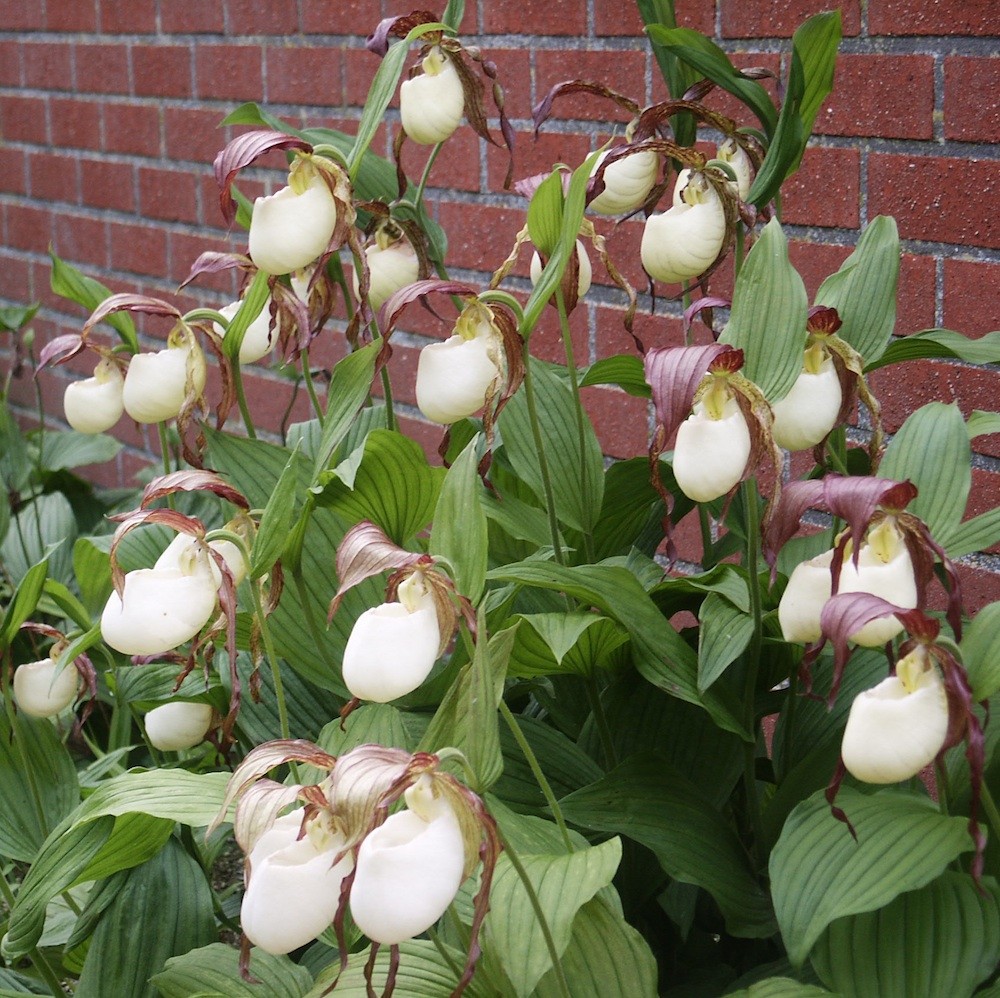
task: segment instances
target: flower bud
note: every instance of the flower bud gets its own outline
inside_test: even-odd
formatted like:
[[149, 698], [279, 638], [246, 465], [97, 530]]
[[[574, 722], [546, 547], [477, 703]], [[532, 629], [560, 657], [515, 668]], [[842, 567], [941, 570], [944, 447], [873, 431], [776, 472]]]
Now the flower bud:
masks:
[[[643, 151], [623, 158], [612, 163], [605, 171], [603, 177], [605, 190], [590, 202], [589, 209], [599, 214], [610, 215], [631, 213], [642, 206], [656, 182], [659, 162], [657, 154], [652, 151]], [[592, 176], [608, 154], [608, 150], [600, 153], [595, 163]]]
[[154, 423], [177, 417], [188, 394], [189, 385], [199, 395], [204, 389], [206, 377], [205, 358], [200, 348], [186, 339], [154, 353], [137, 354], [131, 358], [124, 382], [123, 395], [124, 410], [138, 423]]
[[831, 566], [834, 553], [832, 549], [797, 565], [793, 571], [779, 603], [778, 616], [783, 636], [786, 641], [807, 644], [820, 640], [821, 634], [820, 618], [823, 607], [832, 594]]
[[126, 573], [122, 597], [115, 590], [111, 593], [101, 617], [101, 628], [104, 641], [113, 648], [127, 655], [154, 655], [168, 651], [191, 639], [209, 620], [216, 608], [217, 588], [211, 571], [207, 551], [190, 549], [181, 555], [179, 569], [144, 569]]
[[678, 428], [673, 457], [673, 471], [678, 485], [686, 496], [697, 502], [708, 502], [728, 493], [741, 479], [751, 452], [751, 439], [746, 419], [729, 390], [723, 383], [712, 385], [694, 405], [692, 413]]
[[73, 382], [67, 386], [64, 395], [64, 410], [68, 424], [77, 431], [90, 434], [105, 432], [117, 423], [124, 410], [123, 395], [124, 379], [117, 365], [111, 359], [102, 359], [95, 367], [93, 377]]
[[464, 112], [465, 95], [462, 83], [451, 59], [436, 45], [422, 61], [423, 73], [402, 83], [400, 90], [400, 112], [403, 129], [411, 140], [422, 145], [431, 145], [443, 142], [457, 129]]
[[210, 705], [202, 703], [176, 701], [161, 705], [151, 710], [145, 715], [144, 722], [147, 737], [154, 748], [164, 751], [178, 751], [191, 748], [201, 743], [205, 738], [211, 726], [213, 713]]
[[753, 167], [751, 159], [745, 150], [732, 138], [728, 138], [717, 147], [717, 158], [729, 164], [733, 169], [737, 178], [735, 185], [730, 182], [736, 194], [741, 200], [745, 200], [750, 190], [753, 176]]
[[852, 703], [842, 743], [842, 757], [846, 768], [856, 779], [875, 784], [895, 783], [913, 777], [933, 761], [943, 747], [948, 729], [948, 703], [942, 679], [922, 648], [918, 648], [896, 663], [896, 675], [859, 694]]
[[73, 702], [79, 690], [80, 676], [73, 664], [69, 663], [57, 672], [57, 664], [51, 657], [42, 660], [17, 666], [13, 679], [13, 694], [18, 707], [23, 713], [35, 717], [50, 717], [59, 714]]
[[[404, 238], [384, 247], [377, 242], [373, 243], [365, 248], [369, 271], [370, 285], [368, 299], [371, 308], [377, 311], [388, 298], [397, 291], [417, 281], [419, 277], [419, 261], [416, 253], [409, 241]], [[353, 286], [355, 297], [360, 299], [360, 290], [358, 276], [356, 270], [353, 275]]]
[[488, 308], [473, 305], [460, 316], [455, 328], [455, 334], [446, 341], [425, 346], [420, 352], [416, 380], [416, 396], [418, 407], [427, 418], [440, 424], [450, 424], [474, 414], [484, 406], [488, 395], [502, 376], [499, 360], [500, 350], [499, 335], [493, 327]]
[[314, 173], [300, 188], [291, 184], [269, 196], [256, 198], [249, 233], [249, 254], [256, 266], [267, 274], [282, 275], [304, 268], [322, 255], [330, 243], [337, 222], [337, 208], [332, 194], [324, 179]]
[[820, 344], [815, 344], [805, 352], [804, 367], [787, 395], [772, 405], [774, 419], [772, 429], [774, 440], [782, 447], [790, 451], [806, 450], [821, 442], [834, 427], [842, 402], [841, 384], [832, 360]]
[[394, 945], [426, 931], [441, 917], [457, 893], [464, 879], [464, 844], [459, 822], [447, 799], [434, 797], [433, 781], [425, 774], [404, 793], [408, 809], [391, 815], [383, 824], [368, 834], [359, 847], [356, 874], [350, 897], [351, 913], [357, 926], [373, 941], [386, 945]]
[[355, 622], [343, 654], [342, 667], [343, 680], [351, 694], [359, 699], [382, 703], [388, 702], [411, 692], [421, 685], [430, 672], [438, 656], [440, 632], [433, 596], [426, 588], [422, 573], [415, 572], [399, 586], [399, 602], [385, 603], [367, 610]]
[[[178, 533], [154, 564], [154, 570], [173, 569], [180, 569], [184, 557], [186, 552], [195, 553], [201, 543], [198, 539], [183, 533]], [[249, 568], [241, 550], [233, 543], [227, 540], [221, 539], [208, 542], [208, 547], [217, 552], [222, 556], [233, 577], [234, 584], [238, 586], [246, 576]], [[222, 574], [214, 559], [209, 555], [208, 561], [216, 589], [222, 582]]]
[[248, 883], [242, 902], [240, 916], [243, 931], [251, 943], [274, 955], [285, 954], [315, 939], [333, 922], [339, 906], [341, 883], [354, 867], [349, 853], [334, 862], [346, 844], [344, 838], [330, 826], [328, 818], [322, 814], [307, 822], [305, 833], [299, 838], [303, 812], [299, 810], [278, 818], [257, 841], [250, 853]]
[[680, 192], [681, 204], [676, 204], [666, 212], [651, 216], [646, 222], [642, 237], [640, 251], [643, 266], [652, 279], [668, 283], [677, 283], [699, 276], [712, 265], [722, 250], [726, 236], [726, 220], [724, 207], [717, 191], [702, 175], [692, 174]]
[[[246, 330], [239, 349], [239, 363], [244, 364], [253, 363], [265, 356], [273, 347], [273, 338], [278, 329], [271, 330], [270, 307], [271, 302], [269, 297], [260, 313]], [[225, 318], [231, 322], [243, 304], [241, 299], [218, 310]], [[212, 325], [219, 336], [224, 338], [227, 331], [217, 324]]]
[[[577, 297], [582, 298], [590, 288], [592, 280], [592, 267], [586, 249], [581, 241], [577, 240], [575, 245], [578, 262], [578, 274]], [[543, 267], [539, 254], [535, 251], [530, 262], [530, 277], [532, 284], [536, 284], [541, 275]]]

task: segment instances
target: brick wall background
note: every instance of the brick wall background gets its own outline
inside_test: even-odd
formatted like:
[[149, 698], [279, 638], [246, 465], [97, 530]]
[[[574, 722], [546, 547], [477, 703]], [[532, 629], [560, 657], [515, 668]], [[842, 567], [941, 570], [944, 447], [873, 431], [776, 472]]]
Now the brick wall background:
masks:
[[[50, 293], [47, 247], [115, 290], [141, 292], [175, 300], [183, 308], [224, 304], [236, 295], [227, 277], [200, 283], [179, 299], [173, 293], [200, 251], [245, 248], [242, 236], [226, 234], [219, 212], [210, 162], [232, 133], [217, 123], [241, 101], [256, 100], [292, 122], [352, 129], [378, 63], [363, 41], [380, 18], [407, 8], [374, 0], [0, 0], [0, 305], [43, 302], [35, 324], [40, 340], [80, 328], [83, 312]], [[816, 136], [785, 196], [784, 213], [794, 260], [810, 292], [845, 259], [866, 222], [878, 214], [895, 215], [904, 244], [897, 334], [940, 325], [977, 335], [1000, 327], [1000, 58], [990, 0], [843, 0], [844, 37], [834, 93], [817, 119]], [[538, 172], [559, 160], [574, 164], [625, 122], [609, 104], [564, 100], [536, 143], [531, 136], [530, 109], [556, 81], [592, 77], [650, 104], [667, 94], [641, 32], [641, 20], [629, 0], [469, 0], [463, 29], [497, 63], [518, 137], [516, 177]], [[524, 216], [521, 198], [501, 191], [505, 157], [463, 128], [451, 141], [432, 172], [428, 196], [450, 239], [449, 264], [453, 276], [478, 282], [504, 258]], [[739, 65], [780, 69], [793, 30], [805, 17], [831, 5], [820, 0], [677, 0], [678, 22], [712, 35]], [[1000, 371], [926, 360], [873, 379], [892, 431], [908, 409], [932, 398], [958, 402], [963, 410], [1000, 408]], [[607, 454], [625, 457], [643, 453], [647, 443], [646, 406], [609, 389], [587, 389], [588, 403]], [[620, 324], [621, 295], [599, 282], [572, 318], [579, 359], [591, 360], [631, 348]], [[275, 430], [290, 404], [293, 420], [308, 417], [305, 399], [292, 399], [292, 384], [259, 366], [247, 380], [260, 420]], [[437, 430], [418, 423], [411, 381], [420, 338], [402, 338], [393, 360], [394, 386], [409, 429], [436, 446]], [[1000, 438], [980, 439], [970, 513], [996, 505], [1000, 492]], [[103, 482], [125, 483], [148, 461], [146, 432], [123, 420], [116, 431], [128, 444], [113, 466], [91, 469]], [[643, 287], [638, 259], [639, 221], [605, 226], [612, 255], [634, 284]], [[1000, 560], [995, 553], [970, 559], [964, 570], [971, 605], [1000, 596]], [[678, 310], [659, 306], [657, 317], [640, 316], [637, 326], [647, 344], [680, 342]], [[54, 422], [64, 380], [84, 372], [84, 367], [42, 375]], [[252, 197], [280, 185], [281, 174], [263, 169], [248, 174], [243, 189]], [[542, 353], [559, 351], [554, 323], [548, 318], [536, 341]], [[12, 392], [30, 422], [32, 388], [22, 380]], [[405, 159], [410, 175], [418, 175], [424, 153], [410, 145]], [[421, 318], [413, 333], [441, 337], [448, 331]], [[330, 339], [315, 358], [330, 363], [342, 349]], [[152, 322], [141, 327], [151, 343], [166, 331]], [[380, 130], [374, 149], [388, 153], [389, 129]], [[712, 284], [720, 294], [732, 289], [725, 270]], [[525, 258], [511, 287], [527, 289]], [[723, 95], [718, 109], [735, 113], [735, 104]]]

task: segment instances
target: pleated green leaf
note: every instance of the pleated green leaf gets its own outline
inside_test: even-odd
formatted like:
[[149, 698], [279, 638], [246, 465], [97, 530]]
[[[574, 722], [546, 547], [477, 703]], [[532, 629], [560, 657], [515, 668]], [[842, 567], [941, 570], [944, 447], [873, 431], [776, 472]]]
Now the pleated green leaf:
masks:
[[[584, 414], [585, 454], [582, 467], [576, 409], [569, 387], [545, 364], [532, 359], [531, 369], [536, 397], [537, 413], [550, 475], [556, 512], [559, 521], [577, 530], [592, 530], [601, 506], [604, 478], [602, 452], [589, 419]], [[528, 409], [526, 393], [523, 389], [513, 397], [501, 415], [500, 424], [505, 454], [519, 477], [541, 498], [545, 495]]]
[[736, 281], [730, 321], [719, 341], [744, 351], [745, 363], [741, 373], [757, 384], [769, 401], [777, 401], [788, 393], [802, 369], [808, 305], [804, 284], [788, 259], [787, 241], [778, 219], [773, 219], [765, 228], [749, 253]]
[[628, 635], [622, 626], [609, 618], [590, 613], [575, 612], [569, 613], [535, 614], [523, 616], [511, 658], [511, 675], [534, 676], [567, 673], [589, 676], [604, 669], [622, 664], [622, 655], [616, 654], [628, 640]]
[[964, 521], [948, 531], [946, 550], [953, 559], [975, 552], [982, 551], [996, 544], [1000, 537], [1000, 506]]
[[296, 964], [286, 956], [273, 956], [258, 948], [252, 952], [250, 970], [257, 983], [252, 983], [242, 979], [239, 968], [239, 951], [221, 943], [213, 943], [168, 959], [163, 969], [153, 977], [151, 982], [163, 998], [190, 998], [197, 995], [215, 998], [281, 998], [302, 998], [312, 986], [312, 977], [306, 969]]
[[853, 346], [869, 365], [875, 363], [886, 348], [895, 324], [897, 291], [900, 261], [900, 247], [896, 223], [892, 217], [879, 216], [868, 224], [851, 255], [846, 259], [837, 272], [824, 280], [817, 293], [814, 303], [836, 308], [843, 324], [837, 334]]
[[287, 541], [295, 510], [295, 497], [297, 489], [297, 478], [296, 463], [298, 455], [297, 449], [290, 456], [265, 506], [251, 550], [250, 578], [256, 580], [269, 571], [281, 555]]
[[651, 399], [651, 389], [645, 377], [642, 359], [630, 354], [619, 354], [596, 361], [586, 372], [580, 380], [581, 387], [596, 385], [616, 385], [632, 396]]
[[84, 607], [91, 615], [95, 616], [102, 612], [112, 588], [110, 561], [107, 547], [88, 537], [79, 537], [73, 547], [73, 567]]
[[[264, 508], [292, 454], [291, 450], [260, 440], [250, 440], [206, 428], [207, 450], [206, 464], [215, 469], [244, 494], [253, 508]], [[300, 456], [295, 462], [299, 483], [303, 488], [309, 485], [308, 463]]]
[[[967, 421], [967, 430], [971, 439], [975, 439], [977, 436], [994, 433], [1000, 433], [1000, 412], [994, 412], [979, 410], [974, 410], [970, 415]], [[988, 335], [1000, 337], [1000, 332]]]
[[176, 680], [182, 668], [174, 663], [149, 663], [141, 666], [127, 666], [117, 669], [115, 676], [115, 695], [121, 703], [147, 703], [151, 705], [158, 701], [178, 699], [206, 702], [218, 702], [222, 705], [221, 693], [216, 693], [213, 697], [212, 691], [220, 688], [218, 677], [210, 676], [208, 682], [200, 670], [194, 670], [185, 677], [179, 687]]
[[810, 959], [825, 984], [844, 998], [934, 998], [971, 995], [975, 987], [994, 972], [1000, 959], [1000, 893], [993, 878], [984, 880], [985, 894], [980, 894], [969, 875], [946, 871], [939, 879], [918, 890], [902, 894], [880, 910], [839, 919], [829, 926], [814, 948]]
[[866, 372], [891, 364], [925, 358], [954, 358], [976, 364], [995, 363], [1000, 361], [1000, 331], [988, 333], [980, 337], [972, 338], [948, 329], [936, 328], [914, 333], [893, 341], [876, 360], [866, 365]]
[[223, 800], [229, 774], [222, 772], [197, 774], [178, 769], [128, 772], [108, 781], [84, 801], [73, 817], [76, 824], [91, 820], [102, 815], [120, 815], [136, 811], [195, 827], [207, 826], [213, 820]]
[[[569, 944], [575, 918], [579, 909], [601, 889], [610, 883], [621, 859], [621, 842], [616, 837], [599, 846], [561, 855], [528, 855], [520, 857], [549, 929], [556, 953], [561, 956]], [[529, 995], [552, 963], [542, 930], [523, 884], [510, 860], [503, 854], [497, 865], [490, 896], [491, 908], [484, 925], [485, 945], [499, 959], [518, 998]]]
[[974, 701], [981, 701], [989, 698], [1000, 689], [1000, 602], [995, 602], [981, 608], [965, 632], [961, 644], [963, 660], [971, 682]]
[[47, 432], [43, 438], [42, 451], [40, 458], [42, 466], [49, 471], [73, 468], [91, 464], [103, 463], [112, 459], [121, 449], [123, 445], [112, 437], [105, 434], [88, 434], [75, 431], [61, 431], [59, 432]]
[[675, 879], [703, 887], [714, 897], [725, 917], [728, 931], [734, 935], [756, 938], [770, 935], [774, 930], [774, 919], [767, 894], [757, 883], [744, 850], [729, 821], [706, 798], [702, 791], [661, 757], [645, 754], [631, 757], [601, 780], [559, 801], [567, 820], [588, 828], [625, 835], [652, 850], [664, 871]]
[[855, 842], [846, 826], [833, 816], [822, 792], [817, 792], [793, 810], [769, 859], [772, 894], [782, 937], [793, 965], [801, 965], [824, 929], [837, 918], [878, 909], [902, 893], [920, 888], [936, 878], [950, 862], [973, 847], [964, 817], [945, 817], [938, 812], [934, 803], [924, 796], [901, 790], [881, 790], [868, 796], [845, 786], [837, 797], [837, 805], [844, 810], [858, 834]]
[[[20, 627], [34, 612], [43, 589], [48, 573], [48, 558], [42, 558], [25, 571], [12, 576], [21, 580], [0, 621], [0, 649], [6, 649], [13, 641]], [[0, 549], [0, 562], [3, 562], [2, 549]]]
[[803, 127], [803, 139], [807, 139], [811, 133], [817, 113], [833, 87], [835, 62], [841, 37], [841, 14], [839, 10], [832, 10], [812, 16], [802, 23], [794, 33], [793, 46], [801, 58], [804, 77], [804, 86], [799, 112]]
[[699, 611], [699, 622], [698, 683], [699, 689], [704, 690], [711, 686], [742, 653], [748, 645], [753, 633], [753, 620], [748, 614], [717, 593], [709, 593]]
[[756, 983], [747, 988], [734, 991], [727, 992], [727, 998], [822, 998], [822, 996], [831, 996], [831, 993], [817, 986], [802, 983], [792, 978], [782, 977], [774, 977]]
[[77, 534], [76, 519], [71, 504], [62, 492], [39, 495], [22, 506], [12, 521], [4, 542], [0, 547], [0, 559], [11, 578], [22, 579], [31, 567], [48, 558], [48, 576], [63, 582], [69, 582], [72, 576], [72, 550]]

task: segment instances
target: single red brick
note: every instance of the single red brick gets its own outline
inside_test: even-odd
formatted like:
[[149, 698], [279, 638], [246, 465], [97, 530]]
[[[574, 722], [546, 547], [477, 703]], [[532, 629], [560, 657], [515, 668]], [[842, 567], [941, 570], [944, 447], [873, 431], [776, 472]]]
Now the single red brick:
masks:
[[139, 225], [109, 221], [110, 252], [111, 268], [129, 273], [163, 278], [166, 273], [167, 253], [167, 234], [163, 227], [158, 225]]
[[14, 257], [0, 249], [0, 271], [4, 276], [4, 296], [15, 302], [28, 302], [38, 299], [32, 293], [30, 266], [28, 261]]
[[21, 72], [21, 45], [14, 41], [0, 42], [0, 86], [9, 87], [18, 87], [22, 85]]
[[167, 156], [174, 161], [188, 161], [207, 164], [213, 162], [216, 155], [226, 144], [226, 131], [218, 127], [223, 115], [217, 110], [169, 106], [164, 108], [164, 125]]
[[[642, 104], [645, 100], [645, 73], [646, 53], [641, 51], [604, 52], [559, 50], [538, 50], [536, 54], [536, 67], [537, 93], [540, 100], [554, 85], [564, 81], [580, 79], [598, 82]], [[627, 114], [609, 101], [587, 95], [576, 95], [558, 99], [553, 106], [553, 119], [576, 118], [601, 121], [616, 120], [627, 121]]]
[[[730, 38], [791, 37], [795, 31], [808, 17], [829, 9], [831, 5], [822, 0], [721, 0], [722, 22], [722, 37]], [[841, 10], [843, 33], [847, 37], [857, 35], [860, 29], [860, 5], [858, 0], [846, 0], [840, 6]]]
[[625, 459], [644, 455], [648, 452], [649, 440], [647, 427], [648, 405], [646, 401], [629, 395], [618, 389], [610, 387], [589, 387], [581, 391], [584, 406], [591, 419], [603, 452], [612, 457]]
[[16, 3], [11, 0], [3, 4], [2, 10], [4, 31], [18, 31], [45, 30], [46, 24], [44, 6], [40, 4], [30, 4]]
[[243, 35], [266, 35], [287, 36], [297, 33], [299, 29], [296, 4], [289, 4], [283, 0], [226, 0], [226, 7], [231, 31]]
[[532, 35], [562, 35], [585, 36], [587, 32], [587, 5], [585, 0], [562, 0], [558, 3], [553, 3], [549, 0], [523, 0], [518, 4], [487, 4], [484, 9], [482, 30], [484, 34], [522, 34], [530, 27]]
[[[508, 118], [530, 118], [532, 109], [530, 52], [520, 49], [499, 48], [487, 45], [484, 50], [484, 57], [495, 65], [497, 81], [503, 90], [504, 110]], [[492, 97], [492, 84], [480, 75], [485, 87], [484, 98], [487, 115], [491, 118], [498, 117]]]
[[134, 211], [136, 206], [134, 187], [134, 167], [130, 164], [97, 159], [80, 158], [81, 191], [83, 203], [90, 206], [128, 212]]
[[[594, 8], [594, 34], [599, 37], [604, 36], [629, 36], [639, 38], [644, 37], [644, 23], [635, 4], [609, 4], [595, 3]], [[678, 24], [681, 16], [678, 12]]]
[[1000, 577], [989, 569], [967, 564], [958, 564], [957, 569], [960, 581], [964, 610], [970, 614], [974, 614], [988, 604], [1000, 600]]
[[820, 285], [831, 274], [835, 273], [851, 252], [849, 247], [820, 243], [791, 240], [789, 244], [789, 257], [792, 264], [803, 279], [810, 301], [812, 301]]
[[0, 96], [0, 133], [6, 141], [45, 145], [48, 141], [46, 121], [46, 99], [15, 96]]
[[945, 58], [944, 117], [944, 132], [947, 139], [994, 143], [1000, 141], [1000, 57], [956, 57]]
[[931, 139], [933, 134], [934, 88], [934, 58], [929, 55], [842, 54], [838, 57], [833, 91], [816, 117], [813, 130], [819, 134], [921, 139]]
[[517, 233], [523, 225], [525, 216], [523, 211], [489, 205], [476, 207], [473, 211], [468, 204], [445, 202], [440, 205], [438, 220], [448, 233], [449, 245], [446, 263], [450, 267], [468, 268], [472, 270], [489, 271], [504, 258]]
[[20, 150], [0, 145], [0, 192], [23, 195], [27, 193], [27, 155]]
[[165, 33], [196, 34], [223, 33], [225, 29], [225, 18], [222, 0], [201, 0], [196, 4], [192, 4], [186, 0], [160, 0], [161, 30]]
[[341, 105], [342, 101], [342, 62], [340, 50], [330, 47], [285, 47], [271, 46], [264, 50], [266, 65], [266, 88], [265, 99], [271, 103], [293, 103], [310, 105], [325, 104]]
[[61, 212], [55, 216], [53, 226], [53, 249], [61, 258], [73, 261], [76, 266], [81, 267], [86, 271], [95, 268], [106, 268], [108, 260], [108, 253], [106, 223], [102, 220]]
[[199, 221], [197, 197], [197, 178], [189, 172], [177, 170], [170, 171], [142, 167], [139, 171], [140, 212], [143, 216], [168, 221], [195, 222]]
[[[72, 32], [91, 33], [95, 32], [97, 26], [95, 5], [83, 3], [60, 3], [46, 5], [46, 29], [55, 32]], [[7, 20], [7, 11], [4, 10], [5, 29], [10, 30]], [[11, 4], [4, 4], [5, 9]]]
[[160, 132], [160, 112], [156, 106], [125, 103], [108, 103], [103, 106], [105, 149], [110, 152], [128, 153], [150, 157], [158, 157], [161, 151]]
[[384, 0], [304, 0], [300, 3], [302, 28], [303, 32], [311, 34], [328, 34], [366, 36], [373, 32], [382, 17], [401, 12], [403, 8], [387, 12]]
[[939, 0], [933, 3], [913, 3], [908, 0], [868, 0], [868, 32], [873, 35], [994, 35], [996, 27], [996, 9], [991, 0]]
[[902, 237], [1000, 248], [1000, 219], [988, 208], [995, 202], [1000, 191], [1000, 162], [898, 155], [876, 153], [869, 158], [869, 215], [886, 214], [895, 216]]
[[70, 43], [49, 42], [29, 43], [23, 46], [22, 52], [25, 86], [49, 90], [72, 90], [71, 47]]
[[[531, 131], [516, 132], [514, 151], [514, 181], [541, 173], [548, 173], [557, 162], [576, 167], [585, 160], [590, 151], [590, 137], [581, 134], [544, 131], [544, 125], [536, 140]], [[508, 165], [508, 156], [506, 148], [487, 145], [488, 188], [492, 191], [501, 190]]]
[[4, 243], [11, 248], [44, 254], [50, 241], [51, 223], [50, 212], [34, 205], [21, 205], [9, 203], [3, 205], [4, 221]]
[[133, 87], [134, 93], [140, 96], [186, 98], [192, 95], [192, 49], [185, 45], [137, 45], [132, 47]]
[[128, 94], [129, 82], [128, 48], [120, 44], [81, 44], [74, 45], [75, 76], [77, 93]]
[[29, 157], [29, 164], [32, 198], [41, 201], [79, 203], [79, 196], [76, 162], [76, 157], [57, 153], [31, 153]]
[[51, 128], [53, 143], [59, 146], [95, 150], [101, 148], [101, 105], [93, 100], [67, 99], [52, 97], [49, 102]]
[[[349, 107], [360, 107], [364, 105], [374, 76], [378, 69], [379, 61], [375, 55], [361, 47], [345, 47], [340, 50], [344, 69], [343, 103]], [[390, 106], [398, 107], [398, 88]]]
[[[438, 156], [432, 168], [428, 184], [429, 189], [460, 190], [478, 192], [480, 188], [480, 140], [470, 127], [460, 127], [449, 139], [444, 153]], [[420, 177], [432, 147], [420, 146], [408, 141], [403, 147], [402, 158], [406, 174], [415, 181]]]
[[813, 147], [806, 150], [800, 169], [784, 184], [782, 204], [784, 221], [791, 223], [836, 228], [857, 228], [860, 216], [860, 152], [849, 148]]
[[943, 323], [945, 327], [970, 335], [975, 336], [1000, 329], [1000, 264], [980, 261], [961, 260], [946, 258], [944, 262], [944, 302]]
[[261, 51], [257, 46], [245, 45], [201, 45], [195, 51], [196, 60], [197, 96], [214, 99], [250, 100], [259, 99], [263, 91], [263, 84], [261, 64]]
[[100, 30], [107, 34], [156, 33], [156, 0], [100, 0]]

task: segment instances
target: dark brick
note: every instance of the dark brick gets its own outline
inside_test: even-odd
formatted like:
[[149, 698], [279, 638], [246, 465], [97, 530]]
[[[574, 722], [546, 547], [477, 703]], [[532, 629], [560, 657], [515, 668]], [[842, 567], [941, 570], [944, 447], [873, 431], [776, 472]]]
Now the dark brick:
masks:
[[50, 101], [50, 118], [53, 143], [58, 146], [95, 150], [101, 147], [101, 105], [93, 100], [66, 99], [53, 97]]
[[4, 140], [8, 142], [20, 142], [41, 145], [47, 144], [48, 140], [46, 101], [41, 98], [34, 98], [15, 96], [0, 96], [0, 126]]
[[945, 137], [954, 140], [995, 143], [1000, 141], [1000, 58], [977, 58], [956, 56], [945, 59], [944, 118]]
[[[810, 16], [829, 9], [831, 5], [823, 0], [721, 0], [722, 22], [722, 36], [729, 38], [791, 37], [798, 26]], [[839, 5], [842, 16], [843, 34], [847, 37], [857, 35], [860, 29], [860, 5], [858, 0], [847, 0]]]
[[24, 43], [22, 56], [25, 86], [54, 91], [72, 91], [71, 60], [71, 47], [69, 43], [51, 42]]
[[996, 31], [996, 9], [991, 0], [936, 0], [932, 3], [914, 3], [909, 0], [868, 0], [869, 33], [876, 35], [994, 35]]
[[203, 98], [242, 100], [259, 100], [263, 90], [261, 62], [261, 51], [257, 46], [219, 45], [202, 45], [196, 51], [197, 95]]
[[79, 93], [127, 94], [129, 85], [128, 50], [126, 46], [119, 44], [75, 44], [74, 49], [76, 88]]
[[128, 212], [135, 211], [136, 201], [133, 183], [133, 167], [129, 164], [113, 162], [102, 159], [94, 159], [80, 158], [81, 191], [83, 203], [90, 206]]
[[789, 223], [835, 228], [857, 228], [860, 216], [860, 153], [854, 149], [815, 147], [806, 150], [800, 169], [783, 185], [782, 218]]
[[943, 324], [947, 328], [974, 336], [1000, 329], [1000, 264], [987, 262], [952, 259], [944, 259], [944, 297]]
[[486, 4], [484, 8], [484, 22], [482, 28], [484, 34], [522, 34], [527, 24], [532, 25], [532, 33], [540, 35], [561, 35], [584, 36], [587, 31], [587, 0], [561, 0], [557, 4], [547, 0], [523, 0], [517, 4]]
[[[641, 51], [603, 52], [540, 50], [536, 52], [536, 75], [539, 100], [554, 85], [566, 80], [580, 79], [597, 81], [643, 104], [645, 97], [645, 53]], [[560, 119], [576, 118], [601, 121], [619, 119], [624, 123], [628, 116], [608, 101], [586, 95], [575, 95], [557, 100], [553, 107], [553, 118]]]
[[29, 157], [29, 167], [32, 197], [37, 200], [43, 201], [79, 203], [76, 157], [55, 153], [32, 153]]
[[197, 200], [197, 179], [190, 171], [168, 171], [144, 167], [139, 170], [140, 213], [145, 217], [167, 221], [195, 222], [199, 220]]
[[133, 154], [148, 157], [158, 157], [160, 153], [160, 113], [156, 106], [125, 103], [108, 103], [103, 106], [105, 141], [105, 149], [109, 151]]
[[286, 36], [297, 33], [299, 29], [296, 5], [287, 3], [286, 0], [225, 0], [230, 35], [263, 35]]
[[140, 96], [186, 98], [192, 95], [192, 69], [191, 48], [183, 45], [137, 45], [132, 48], [132, 63], [135, 94]]
[[222, 0], [200, 0], [194, 5], [187, 0], [160, 0], [160, 13], [162, 32], [170, 34], [221, 34], [226, 26]]
[[100, 8], [100, 30], [107, 34], [152, 33], [156, 31], [156, 7], [155, 0], [99, 0]]
[[[266, 70], [266, 98], [268, 102], [279, 103], [341, 105], [343, 97], [341, 81], [342, 61], [340, 49], [324, 47], [273, 47], [265, 48]], [[372, 71], [378, 68], [372, 64]]]

